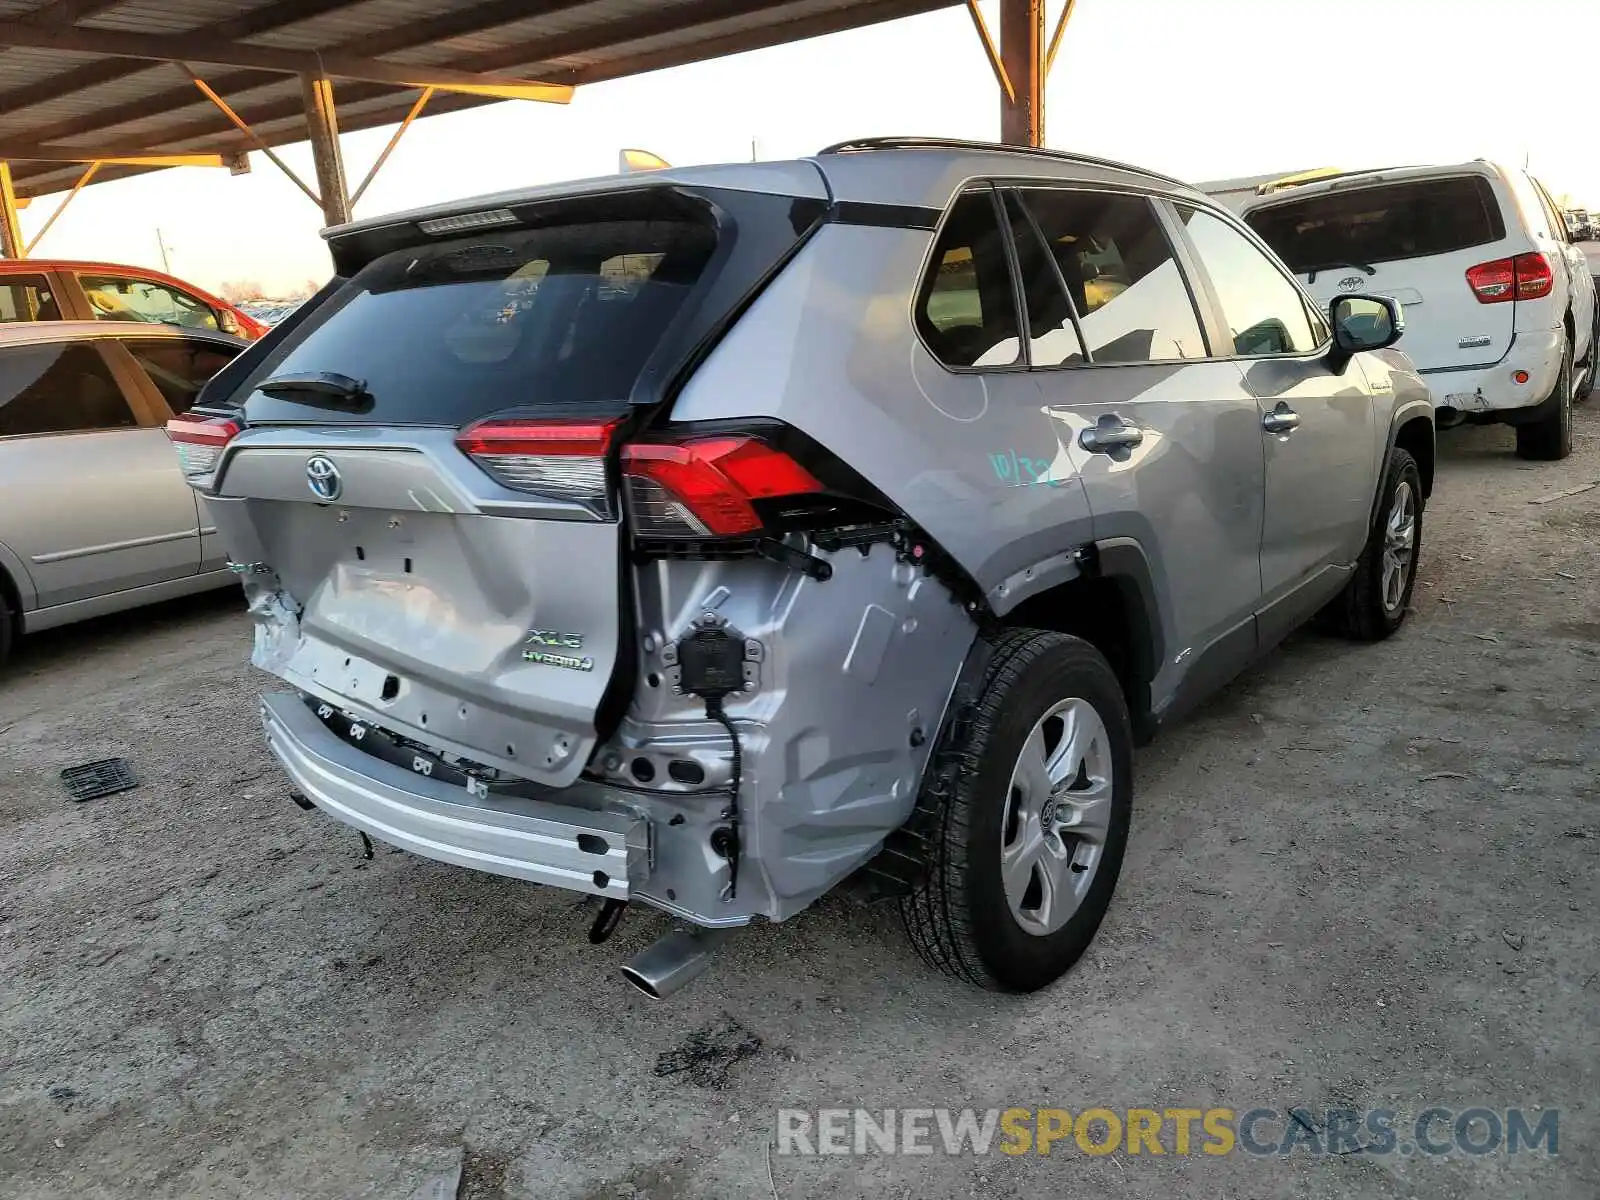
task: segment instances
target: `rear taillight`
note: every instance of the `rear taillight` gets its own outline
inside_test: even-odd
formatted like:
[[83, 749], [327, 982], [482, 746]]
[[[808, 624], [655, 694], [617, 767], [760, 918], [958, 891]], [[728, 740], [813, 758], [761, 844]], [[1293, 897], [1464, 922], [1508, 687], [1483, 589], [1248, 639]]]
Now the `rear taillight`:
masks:
[[766, 525], [754, 502], [824, 492], [823, 486], [801, 463], [757, 438], [745, 435], [707, 436], [672, 443], [635, 443], [622, 448], [622, 465], [630, 522], [639, 536], [691, 538], [748, 536], [760, 532]]
[[1527, 299], [1537, 299], [1550, 295], [1554, 282], [1553, 268], [1545, 255], [1536, 251], [1480, 264], [1466, 270], [1466, 280], [1480, 303], [1488, 304]]
[[606, 477], [606, 456], [618, 423], [531, 419], [490, 419], [461, 431], [455, 444], [500, 484], [509, 488], [583, 503], [602, 516], [612, 516]]
[[176, 451], [181, 471], [187, 481], [197, 484], [207, 483], [215, 472], [218, 461], [224, 448], [241, 430], [239, 423], [223, 418], [200, 419], [189, 417], [180, 417], [167, 421], [166, 432]]

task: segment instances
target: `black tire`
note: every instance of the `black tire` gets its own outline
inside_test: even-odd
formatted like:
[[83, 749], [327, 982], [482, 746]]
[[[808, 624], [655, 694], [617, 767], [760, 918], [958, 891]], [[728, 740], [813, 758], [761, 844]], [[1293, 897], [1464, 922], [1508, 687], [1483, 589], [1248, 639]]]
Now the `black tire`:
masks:
[[[1403, 623], [1414, 591], [1422, 542], [1424, 504], [1420, 474], [1414, 458], [1404, 448], [1391, 449], [1370, 531], [1353, 576], [1339, 596], [1330, 605], [1326, 614], [1335, 633], [1360, 641], [1380, 641], [1392, 635]], [[1405, 565], [1406, 575], [1397, 601], [1385, 592], [1385, 555], [1388, 550], [1390, 523], [1402, 485], [1410, 488], [1412, 520], [1410, 555]]]
[[1600, 373], [1600, 302], [1597, 301], [1587, 362], [1588, 369], [1581, 384], [1576, 387], [1571, 402], [1577, 404], [1585, 402], [1591, 397], [1596, 385], [1596, 378]]
[[1571, 410], [1573, 395], [1573, 371], [1572, 348], [1569, 342], [1564, 351], [1560, 372], [1552, 396], [1544, 403], [1549, 406], [1549, 413], [1537, 421], [1516, 426], [1516, 454], [1522, 459], [1536, 461], [1557, 461], [1565, 458], [1571, 453]]
[[[1000, 634], [970, 717], [953, 727], [936, 750], [934, 777], [920, 809], [928, 814], [925, 877], [900, 904], [909, 939], [921, 957], [933, 967], [993, 991], [1029, 992], [1048, 985], [1067, 971], [1087, 949], [1109, 906], [1124, 855], [1132, 806], [1132, 728], [1124, 696], [1108, 661], [1088, 642], [1061, 634], [1023, 629]], [[1014, 914], [1002, 879], [1001, 850], [1018, 801], [1011, 782], [1024, 744], [1054, 706], [1069, 699], [1086, 701], [1103, 725], [1106, 743], [1095, 752], [1111, 771], [1103, 840], [1086, 890], [1061, 926], [1048, 933], [1030, 933]], [[1055, 846], [1066, 846], [1071, 861], [1094, 846], [1057, 827]]]
[[0, 569], [0, 667], [4, 666], [9, 657], [19, 622], [19, 615], [13, 608], [9, 590], [10, 582], [3, 569]]

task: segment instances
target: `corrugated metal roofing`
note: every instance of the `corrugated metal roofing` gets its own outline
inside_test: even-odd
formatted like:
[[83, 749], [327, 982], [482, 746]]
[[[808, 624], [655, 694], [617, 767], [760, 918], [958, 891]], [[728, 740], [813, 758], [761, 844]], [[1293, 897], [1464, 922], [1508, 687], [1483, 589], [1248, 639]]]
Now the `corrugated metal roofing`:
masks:
[[[86, 52], [82, 36], [105, 33], [206, 40], [205, 53], [225, 60], [232, 45], [311, 54], [345, 54], [394, 65], [430, 67], [579, 85], [791, 41], [948, 7], [958, 0], [264, 0], [0, 0], [0, 159], [10, 160], [18, 195], [38, 195], [70, 187], [83, 167], [29, 156], [244, 151], [254, 147], [171, 63]], [[298, 77], [252, 67], [208, 64], [198, 52], [187, 61], [273, 146], [305, 139]], [[341, 128], [355, 130], [393, 123], [403, 117], [419, 93], [405, 86], [336, 79]], [[453, 111], [492, 101], [458, 93], [438, 92], [428, 112]], [[146, 168], [105, 166], [96, 182], [137, 174]], [[37, 41], [43, 31], [51, 38], [49, 48], [15, 43]]]

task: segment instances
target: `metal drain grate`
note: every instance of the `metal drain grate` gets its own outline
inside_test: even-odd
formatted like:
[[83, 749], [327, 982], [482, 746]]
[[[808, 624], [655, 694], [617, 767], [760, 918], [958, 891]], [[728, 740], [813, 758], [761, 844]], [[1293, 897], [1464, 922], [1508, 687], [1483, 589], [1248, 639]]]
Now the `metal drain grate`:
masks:
[[131, 789], [138, 785], [138, 780], [126, 760], [121, 758], [112, 758], [74, 766], [61, 771], [61, 779], [74, 801], [83, 802]]

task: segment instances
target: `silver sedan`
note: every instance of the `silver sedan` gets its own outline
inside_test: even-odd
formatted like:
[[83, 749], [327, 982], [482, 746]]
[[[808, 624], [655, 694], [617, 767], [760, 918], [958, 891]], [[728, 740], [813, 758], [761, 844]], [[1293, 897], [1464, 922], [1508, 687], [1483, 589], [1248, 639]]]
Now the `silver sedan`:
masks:
[[0, 325], [0, 661], [18, 635], [226, 584], [233, 579], [202, 499], [185, 484], [162, 426], [191, 405], [201, 386], [248, 343], [217, 332], [131, 324], [51, 322]]

